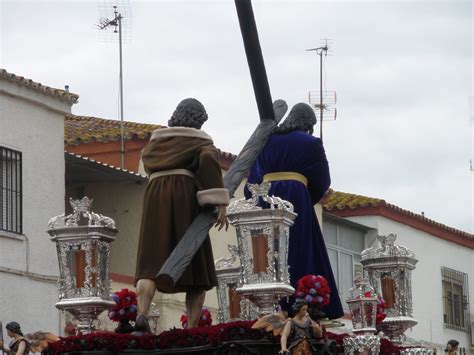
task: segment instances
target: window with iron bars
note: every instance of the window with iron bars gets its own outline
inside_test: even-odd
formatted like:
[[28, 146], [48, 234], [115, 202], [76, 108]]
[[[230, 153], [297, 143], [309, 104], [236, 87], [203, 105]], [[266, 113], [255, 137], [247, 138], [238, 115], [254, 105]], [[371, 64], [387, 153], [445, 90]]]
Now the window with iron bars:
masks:
[[443, 267], [441, 270], [442, 276], [443, 308], [444, 320], [444, 324], [446, 328], [463, 331], [468, 331], [469, 327], [469, 310], [468, 277], [466, 273]]
[[16, 234], [22, 234], [23, 230], [22, 221], [22, 153], [18, 151], [10, 149], [0, 146], [0, 231], [4, 231]]

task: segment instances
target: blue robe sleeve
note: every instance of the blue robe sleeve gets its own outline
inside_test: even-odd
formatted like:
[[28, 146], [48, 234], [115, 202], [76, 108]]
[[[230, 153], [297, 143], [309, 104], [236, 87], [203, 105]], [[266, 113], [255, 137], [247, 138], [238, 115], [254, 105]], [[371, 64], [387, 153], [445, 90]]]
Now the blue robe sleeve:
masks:
[[329, 167], [324, 148], [322, 142], [318, 137], [311, 141], [308, 150], [312, 157], [310, 166], [305, 169], [305, 175], [308, 179], [308, 188], [313, 204], [317, 204], [327, 191], [331, 182]]

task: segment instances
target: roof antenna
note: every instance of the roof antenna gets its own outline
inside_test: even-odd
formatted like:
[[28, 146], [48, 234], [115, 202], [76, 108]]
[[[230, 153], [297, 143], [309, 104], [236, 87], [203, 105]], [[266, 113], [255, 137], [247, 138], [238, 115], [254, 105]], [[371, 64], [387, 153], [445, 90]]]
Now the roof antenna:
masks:
[[332, 55], [332, 44], [328, 38], [321, 41], [320, 47], [308, 49], [305, 51], [315, 51], [319, 58], [320, 75], [319, 77], [320, 91], [310, 91], [308, 97], [309, 102], [315, 111], [316, 116], [319, 110], [320, 132], [320, 139], [323, 140], [323, 122], [324, 112], [326, 112], [326, 116], [330, 117], [330, 120], [335, 120], [337, 115], [337, 111], [335, 107], [336, 101], [336, 92], [333, 91], [329, 92], [325, 90], [323, 92], [323, 56]]
[[123, 170], [125, 166], [124, 132], [123, 107], [123, 72], [122, 49], [122, 42], [131, 40], [131, 32], [127, 30], [127, 23], [131, 23], [131, 14], [129, 0], [121, 0], [111, 1], [99, 0], [98, 5], [99, 6], [100, 18], [99, 23], [95, 25], [100, 30], [101, 38], [102, 39], [109, 42], [116, 42], [118, 39], [119, 47], [119, 103], [120, 107], [119, 111], [120, 119], [120, 166]]

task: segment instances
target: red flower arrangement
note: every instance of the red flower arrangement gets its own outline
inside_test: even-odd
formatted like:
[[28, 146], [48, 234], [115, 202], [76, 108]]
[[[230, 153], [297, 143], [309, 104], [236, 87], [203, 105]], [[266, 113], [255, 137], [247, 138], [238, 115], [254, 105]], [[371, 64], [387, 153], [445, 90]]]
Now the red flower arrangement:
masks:
[[136, 293], [125, 288], [116, 292], [111, 296], [112, 300], [117, 304], [113, 309], [109, 311], [108, 315], [111, 320], [115, 322], [132, 321], [136, 321], [137, 311], [137, 300]]
[[307, 275], [298, 280], [297, 285], [297, 289], [295, 293], [295, 297], [303, 300], [310, 305], [315, 305], [319, 310], [330, 303], [330, 289], [327, 280], [322, 276], [311, 275]]
[[[207, 308], [203, 307], [201, 310], [201, 315], [199, 320], [198, 327], [206, 327], [211, 326], [212, 322], [212, 318], [211, 314]], [[186, 312], [181, 316], [180, 321], [184, 329], [187, 329], [188, 319], [187, 312]]]

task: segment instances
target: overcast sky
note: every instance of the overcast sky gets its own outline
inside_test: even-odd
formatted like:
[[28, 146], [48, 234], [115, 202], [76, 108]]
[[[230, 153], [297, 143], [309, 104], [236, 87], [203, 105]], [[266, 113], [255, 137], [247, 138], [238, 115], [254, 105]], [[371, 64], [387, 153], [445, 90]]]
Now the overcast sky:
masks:
[[[324, 123], [324, 143], [330, 163], [333, 189], [380, 198], [416, 213], [424, 212], [427, 217], [465, 231], [474, 232], [473, 219], [474, 172], [469, 170], [469, 161], [473, 157], [474, 109], [468, 104], [472, 95], [473, 45], [472, 25], [473, 11], [471, 1], [328, 2], [287, 0], [283, 1], [254, 1], [253, 5], [273, 99], [285, 99], [290, 106], [307, 99], [308, 91], [318, 89], [319, 72], [316, 54], [304, 50], [319, 45], [321, 38], [332, 38], [334, 55], [325, 59], [325, 88], [337, 92], [338, 120]], [[179, 101], [186, 97], [196, 97], [206, 105], [210, 118], [203, 128], [213, 136], [218, 148], [237, 154], [258, 123], [258, 115], [233, 1], [130, 1], [131, 20], [126, 29], [132, 40], [124, 45], [125, 120], [165, 124]], [[73, 113], [115, 119], [118, 114], [118, 43], [104, 43], [94, 25], [100, 17], [98, 3], [102, 1], [1, 1], [0, 65], [9, 71], [61, 89], [67, 83], [73, 92], [80, 95], [79, 103], [73, 107]]]

